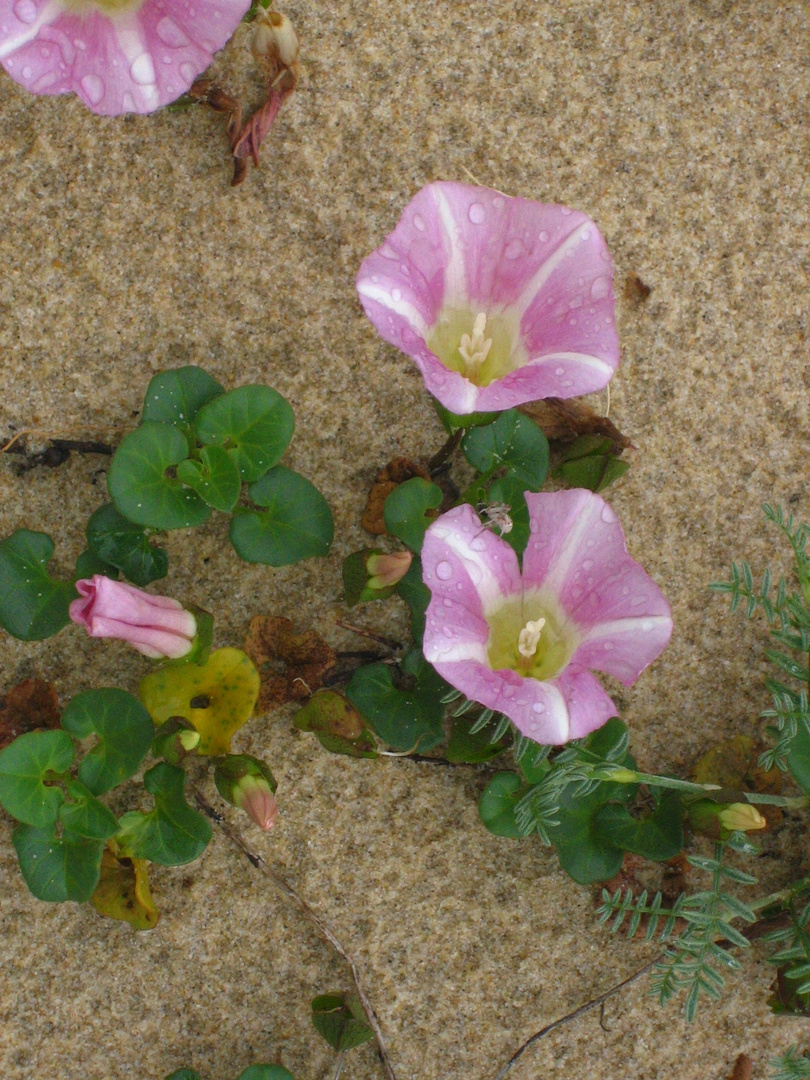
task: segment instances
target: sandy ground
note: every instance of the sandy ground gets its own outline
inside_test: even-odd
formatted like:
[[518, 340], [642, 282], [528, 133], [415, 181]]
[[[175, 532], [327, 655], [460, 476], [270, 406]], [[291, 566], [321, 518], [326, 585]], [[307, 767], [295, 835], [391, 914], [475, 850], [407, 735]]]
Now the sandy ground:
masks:
[[[380, 341], [357, 303], [352, 282], [361, 259], [381, 242], [416, 189], [432, 179], [475, 180], [508, 193], [580, 207], [600, 224], [614, 256], [623, 362], [612, 385], [612, 416], [633, 439], [632, 469], [612, 493], [632, 549], [670, 597], [676, 622], [672, 645], [634, 689], [618, 697], [640, 762], [649, 769], [683, 769], [716, 740], [760, 728], [764, 635], [706, 593], [732, 556], [745, 553], [760, 570], [775, 547], [758, 508], [768, 498], [810, 517], [807, 463], [807, 6], [727, 0], [586, 3], [345, 0], [328, 4], [297, 0], [287, 7], [303, 43], [303, 79], [244, 186], [233, 191], [221, 118], [203, 110], [102, 119], [73, 99], [36, 98], [0, 77], [1, 436], [32, 427], [54, 435], [116, 438], [134, 423], [147, 380], [162, 367], [199, 363], [229, 386], [266, 380], [294, 404], [298, 428], [286, 461], [316, 481], [334, 507], [338, 531], [332, 557], [281, 570], [240, 565], [226, 544], [224, 519], [170, 540], [171, 570], [161, 589], [217, 612], [217, 644], [240, 644], [253, 613], [285, 614], [347, 649], [358, 640], [340, 628], [340, 560], [367, 542], [358, 522], [370, 478], [392, 455], [432, 453], [443, 438], [411, 361]], [[654, 954], [612, 938], [596, 925], [591, 890], [574, 885], [537, 841], [501, 842], [481, 829], [475, 804], [487, 778], [475, 770], [334, 758], [292, 728], [289, 707], [251, 722], [238, 745], [268, 757], [280, 781], [281, 818], [271, 834], [250, 833], [251, 844], [330, 922], [356, 960], [383, 1027], [398, 1080], [490, 1080], [526, 1037], [628, 975]], [[345, 968], [293, 908], [219, 834], [198, 864], [153, 873], [162, 919], [155, 932], [139, 934], [75, 905], [49, 906], [30, 897], [18, 875], [7, 820], [1, 824], [0, 1072], [11, 1080], [157, 1080], [186, 1063], [211, 1080], [230, 1080], [254, 1060], [280, 1061], [300, 1080], [332, 1077], [335, 1058], [308, 1023], [313, 995], [349, 984]], [[770, 1057], [808, 1039], [806, 1021], [772, 1017], [765, 1002], [773, 971], [754, 948], [720, 1002], [687, 1026], [675, 1004], [660, 1010], [641, 980], [608, 1003], [601, 1028], [597, 1009], [530, 1048], [509, 1080], [726, 1080], [739, 1051], [750, 1053], [760, 1080]], [[0, 535], [22, 526], [52, 532], [63, 566], [81, 550], [83, 521], [103, 499], [106, 457], [73, 455], [64, 465], [16, 473], [8, 454], [0, 463]], [[96, 643], [71, 628], [48, 642], [25, 644], [0, 636], [3, 687], [34, 673], [52, 678], [63, 700], [91, 684], [133, 687], [148, 665], [122, 646]], [[779, 857], [748, 865], [770, 889], [809, 869], [798, 821], [767, 844]], [[238, 90], [252, 61], [241, 33], [221, 58], [226, 85]], [[357, 615], [369, 627], [404, 634], [405, 611], [397, 603]], [[371, 1046], [348, 1057], [343, 1080], [369, 1080], [383, 1075]], [[637, 273], [653, 290], [644, 304], [623, 297], [627, 276]]]

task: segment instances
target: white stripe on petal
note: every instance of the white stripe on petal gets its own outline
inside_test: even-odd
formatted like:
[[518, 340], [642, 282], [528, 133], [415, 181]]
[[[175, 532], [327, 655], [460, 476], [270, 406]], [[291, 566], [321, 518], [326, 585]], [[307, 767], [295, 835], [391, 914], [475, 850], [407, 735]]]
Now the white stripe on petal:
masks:
[[436, 636], [425, 642], [424, 653], [429, 663], [448, 663], [466, 661], [474, 661], [487, 666], [487, 650], [483, 644], [469, 640], [444, 639], [440, 636]]
[[529, 360], [527, 366], [539, 367], [543, 365], [567, 361], [591, 368], [610, 377], [614, 371], [614, 367], [597, 357], [587, 354], [575, 352], [554, 352]]
[[151, 110], [159, 105], [159, 95], [153, 63], [149, 48], [142, 35], [141, 30], [133, 13], [125, 13], [111, 21], [117, 42], [129, 65], [131, 77], [137, 85], [139, 93]]
[[589, 492], [584, 492], [586, 498], [581, 501], [585, 504], [580, 506], [572, 527], [563, 539], [561, 544], [551, 561], [545, 578], [542, 583], [543, 590], [549, 592], [556, 597], [559, 597], [572, 565], [578, 554], [581, 541], [591, 528], [591, 516], [600, 511], [603, 504], [601, 499], [593, 499]]
[[672, 623], [671, 617], [666, 615], [653, 615], [645, 617], [635, 617], [597, 623], [589, 630], [582, 633], [580, 644], [603, 638], [613, 639], [620, 635], [629, 634], [647, 634], [660, 627], [670, 628]]
[[34, 22], [28, 25], [18, 33], [0, 41], [0, 60], [15, 52], [36, 37], [41, 27], [54, 21], [64, 10], [64, 6], [61, 0], [52, 0], [52, 2], [45, 5], [39, 13]]
[[446, 243], [445, 245], [448, 257], [448, 261], [444, 272], [444, 307], [464, 306], [467, 302], [467, 289], [463, 255], [457, 241], [458, 228], [453, 213], [440, 185], [431, 185], [431, 191], [435, 200]]
[[428, 331], [428, 327], [423, 318], [412, 304], [403, 299], [395, 300], [390, 291], [379, 285], [366, 281], [357, 284], [357, 290], [360, 295], [378, 303], [382, 306], [406, 319], [414, 332], [424, 339]]
[[539, 291], [564, 259], [572, 247], [576, 247], [581, 242], [582, 234], [588, 230], [594, 228], [593, 222], [585, 219], [557, 249], [538, 269], [531, 279], [524, 286], [520, 296], [510, 306], [511, 312], [520, 320], [536, 297]]

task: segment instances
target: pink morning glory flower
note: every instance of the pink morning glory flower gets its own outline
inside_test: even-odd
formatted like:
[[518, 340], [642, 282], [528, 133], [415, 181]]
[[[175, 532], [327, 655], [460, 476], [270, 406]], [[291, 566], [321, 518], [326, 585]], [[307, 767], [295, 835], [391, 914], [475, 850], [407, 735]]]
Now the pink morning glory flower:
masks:
[[195, 616], [173, 598], [149, 594], [133, 586], [113, 580], [103, 575], [94, 575], [93, 579], [83, 579], [75, 582], [80, 598], [69, 604], [69, 615], [72, 621], [84, 627], [91, 637], [114, 638], [126, 641], [143, 654], [154, 659], [177, 659], [189, 653], [193, 645], [197, 627]]
[[670, 609], [658, 586], [627, 553], [623, 532], [614, 511], [601, 497], [583, 489], [525, 495], [530, 515], [530, 535], [520, 570], [515, 552], [508, 543], [484, 527], [470, 505], [459, 506], [438, 518], [427, 530], [422, 551], [424, 581], [431, 591], [423, 645], [425, 656], [443, 678], [469, 698], [509, 717], [522, 733], [538, 743], [559, 744], [586, 735], [616, 715], [616, 707], [591, 670], [603, 671], [629, 686], [666, 646], [672, 631]]
[[250, 5], [250, 0], [0, 0], [0, 62], [13, 79], [37, 95], [75, 92], [90, 109], [101, 114], [148, 113], [178, 98], [210, 63], [214, 53], [228, 41]]
[[382, 337], [414, 358], [430, 393], [450, 412], [499, 411], [545, 397], [567, 398], [604, 388], [617, 368], [619, 356], [612, 287], [612, 261], [599, 229], [585, 214], [565, 207], [509, 197], [488, 188], [438, 181], [423, 188], [408, 205], [387, 241], [362, 263], [356, 284], [362, 306]]

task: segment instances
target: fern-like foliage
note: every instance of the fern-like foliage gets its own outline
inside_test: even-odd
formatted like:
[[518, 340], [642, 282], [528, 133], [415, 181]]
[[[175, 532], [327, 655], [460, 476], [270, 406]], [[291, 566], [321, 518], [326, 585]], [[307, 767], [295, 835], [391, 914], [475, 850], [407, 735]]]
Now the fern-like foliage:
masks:
[[800, 981], [794, 992], [798, 994], [810, 994], [810, 903], [800, 911], [792, 903], [789, 909], [791, 922], [789, 926], [770, 933], [763, 939], [784, 946], [771, 957], [771, 962], [785, 967], [784, 973], [788, 978]]
[[[725, 881], [752, 885], [757, 879], [723, 863], [725, 847], [739, 847], [738, 838], [733, 834], [729, 841], [716, 843], [714, 858], [688, 856], [689, 865], [711, 874], [711, 888], [693, 895], [681, 894], [672, 906], [664, 908], [660, 892], [648, 903], [646, 891], [635, 899], [631, 890], [624, 894], [619, 890], [612, 895], [605, 889], [599, 913], [602, 922], [614, 919], [610, 932], [615, 932], [628, 920], [628, 933], [634, 934], [645, 918], [647, 939], [672, 940], [651, 977], [651, 990], [663, 1005], [679, 992], [686, 991], [684, 1011], [689, 1022], [695, 1017], [701, 994], [717, 1000], [725, 984], [721, 968], [734, 969], [741, 966], [730, 950], [731, 946], [748, 947], [749, 942], [732, 924], [732, 920], [740, 919], [747, 923], [755, 922], [756, 915], [747, 905], [725, 890]], [[676, 938], [670, 937], [679, 920], [685, 925]]]
[[[772, 640], [780, 647], [767, 650], [765, 655], [779, 669], [778, 677], [766, 679], [766, 687], [772, 695], [774, 706], [762, 714], [776, 722], [767, 730], [776, 743], [760, 757], [760, 765], [769, 769], [775, 765], [785, 772], [792, 743], [801, 729], [805, 733], [810, 732], [810, 714], [806, 689], [810, 680], [807, 658], [810, 651], [810, 560], [807, 551], [810, 526], [795, 521], [792, 514], [785, 515], [781, 509], [767, 504], [763, 508], [765, 517], [783, 532], [792, 549], [795, 575], [802, 590], [790, 592], [785, 577], [780, 577], [773, 593], [771, 572], [766, 568], [759, 590], [755, 586], [753, 573], [748, 563], [743, 560], [731, 564], [730, 580], [711, 585], [713, 591], [730, 595], [732, 612], [744, 603], [748, 618], [760, 609], [769, 623]], [[784, 681], [785, 676], [800, 683], [800, 690]]]
[[800, 1056], [796, 1047], [792, 1046], [785, 1055], [771, 1061], [771, 1070], [770, 1080], [808, 1080], [810, 1076], [810, 1057], [804, 1055]]

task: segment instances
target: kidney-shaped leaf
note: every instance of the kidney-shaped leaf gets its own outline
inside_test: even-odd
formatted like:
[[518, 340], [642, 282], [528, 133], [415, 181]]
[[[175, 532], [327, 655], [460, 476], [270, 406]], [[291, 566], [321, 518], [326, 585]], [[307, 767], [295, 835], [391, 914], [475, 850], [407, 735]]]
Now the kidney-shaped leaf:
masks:
[[197, 437], [205, 445], [215, 444], [224, 447], [236, 466], [241, 480], [247, 482], [256, 481], [270, 468], [278, 462], [289, 444], [294, 430], [294, 416], [290, 404], [277, 392], [263, 385], [241, 387], [217, 398], [202, 408], [197, 415], [194, 426]]
[[347, 696], [370, 722], [376, 734], [390, 746], [398, 750], [425, 750], [434, 747], [444, 739], [443, 722], [445, 707], [440, 700], [450, 688], [423, 658], [420, 650], [414, 649], [403, 660], [404, 685], [400, 688], [394, 686], [391, 667], [382, 663], [365, 666], [356, 671], [347, 689]]
[[128, 519], [138, 524], [160, 529], [172, 529], [202, 524], [211, 515], [210, 507], [195, 493], [167, 472], [189, 457], [188, 441], [179, 429], [168, 424], [146, 421], [122, 440], [112, 460], [107, 480], [108, 490], [118, 510]]
[[13, 831], [12, 840], [19, 860], [21, 872], [28, 887], [34, 896], [43, 901], [56, 902], [68, 901], [86, 902], [93, 893], [99, 878], [102, 853], [104, 848], [103, 841], [82, 837], [63, 829], [61, 836], [57, 836], [54, 824], [40, 829], [22, 823]]
[[191, 430], [191, 426], [200, 408], [215, 398], [225, 393], [224, 387], [200, 367], [190, 365], [176, 369], [160, 372], [151, 379], [144, 398], [142, 421], [152, 421], [174, 425], [184, 429], [188, 435]]
[[54, 822], [65, 797], [60, 787], [46, 786], [43, 782], [49, 772], [61, 774], [70, 768], [74, 757], [74, 744], [65, 731], [31, 731], [21, 735], [0, 753], [0, 803], [16, 819], [34, 827], [41, 828]]
[[549, 463], [549, 450], [548, 441], [538, 426], [528, 417], [513, 409], [502, 413], [494, 423], [488, 426], [471, 429], [462, 439], [461, 448], [467, 460], [481, 473], [490, 473], [503, 467], [527, 489], [538, 492], [545, 481]]
[[115, 840], [122, 852], [134, 858], [144, 859], [163, 865], [181, 865], [197, 859], [211, 839], [211, 827], [207, 819], [188, 805], [185, 798], [185, 775], [182, 769], [162, 761], [144, 774], [143, 785], [155, 800], [155, 808], [149, 813], [132, 812], [124, 815], [119, 822], [120, 830]]
[[80, 780], [96, 795], [106, 792], [135, 773], [149, 750], [154, 733], [154, 726], [146, 709], [135, 697], [117, 687], [82, 692], [72, 699], [62, 714], [61, 723], [64, 729], [80, 738], [94, 734], [98, 736], [98, 743], [81, 761], [78, 773]]
[[164, 549], [152, 546], [149, 536], [144, 527], [131, 522], [120, 513], [113, 504], [105, 504], [92, 514], [86, 526], [86, 537], [90, 552], [121, 572], [132, 582], [141, 587], [166, 576], [168, 569], [168, 554]]
[[60, 582], [50, 577], [47, 568], [54, 551], [54, 543], [47, 534], [18, 529], [0, 544], [0, 623], [13, 637], [28, 641], [44, 639], [56, 633], [69, 622], [68, 606], [78, 596], [72, 582]]
[[128, 922], [134, 929], [145, 930], [154, 928], [159, 919], [159, 914], [151, 895], [148, 878], [148, 863], [144, 860], [119, 857], [109, 844], [102, 854], [100, 878], [90, 900], [93, 907], [103, 916]]
[[526, 834], [518, 827], [515, 815], [515, 808], [525, 790], [520, 777], [512, 772], [500, 772], [495, 775], [484, 791], [479, 802], [479, 815], [484, 826], [494, 835], [513, 839], [522, 838]]
[[170, 665], [152, 672], [143, 678], [139, 686], [139, 695], [155, 723], [160, 726], [173, 716], [184, 717], [201, 735], [198, 751], [202, 754], [215, 756], [229, 752], [231, 738], [252, 715], [258, 698], [261, 682], [259, 673], [245, 652], [232, 648], [225, 648], [212, 652], [205, 664]]
[[442, 501], [442, 492], [438, 486], [419, 477], [413, 477], [396, 487], [387, 498], [384, 508], [384, 519], [387, 531], [401, 540], [417, 555], [421, 550], [425, 533]]
[[309, 557], [327, 555], [332, 542], [334, 527], [331, 511], [324, 498], [312, 484], [301, 475], [282, 466], [277, 466], [249, 487], [251, 501], [266, 509], [235, 514], [231, 520], [229, 535], [237, 554], [247, 562], [281, 566], [290, 564]]

